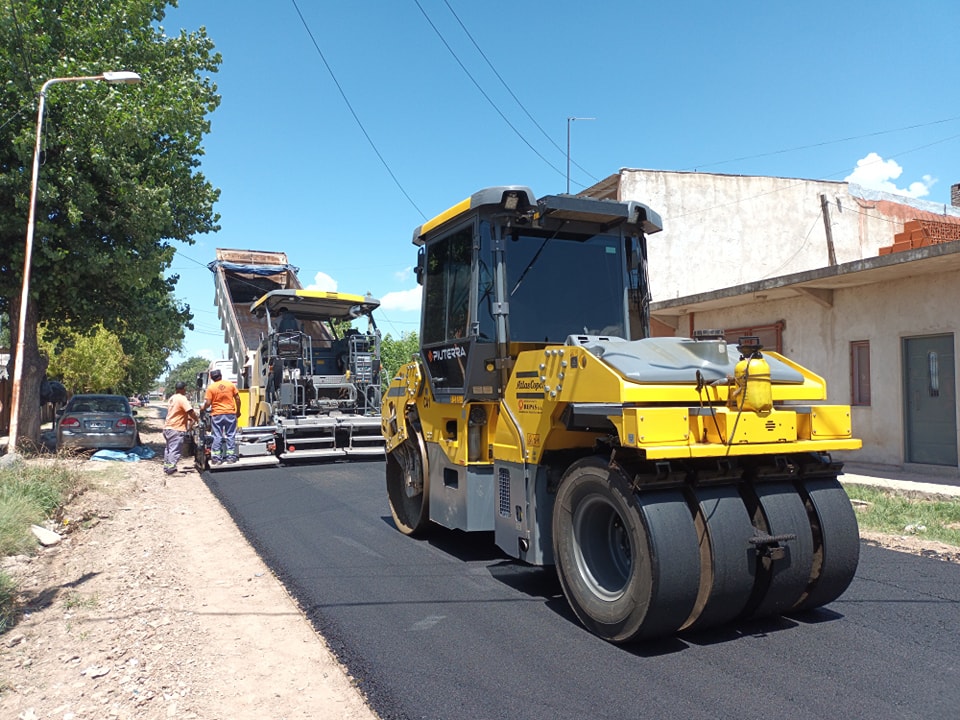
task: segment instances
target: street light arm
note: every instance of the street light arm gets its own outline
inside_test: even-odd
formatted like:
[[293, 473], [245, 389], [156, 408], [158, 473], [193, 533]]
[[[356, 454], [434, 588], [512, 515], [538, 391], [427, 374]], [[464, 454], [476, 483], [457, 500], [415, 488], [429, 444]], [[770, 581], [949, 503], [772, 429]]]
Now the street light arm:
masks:
[[44, 97], [49, 86], [53, 84], [69, 82], [104, 81], [110, 84], [135, 84], [141, 82], [141, 77], [138, 73], [130, 71], [106, 71], [99, 75], [55, 78], [49, 79], [43, 83], [40, 92], [41, 99]]

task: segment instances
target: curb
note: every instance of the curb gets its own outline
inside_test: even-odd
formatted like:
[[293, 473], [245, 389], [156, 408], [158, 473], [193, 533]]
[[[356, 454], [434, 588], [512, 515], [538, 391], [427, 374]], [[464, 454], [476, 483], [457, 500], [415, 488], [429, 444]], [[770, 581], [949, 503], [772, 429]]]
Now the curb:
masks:
[[908, 492], [951, 497], [960, 497], [960, 487], [956, 486], [929, 482], [899, 480], [848, 473], [843, 473], [839, 479], [842, 484], [852, 484], [865, 485]]

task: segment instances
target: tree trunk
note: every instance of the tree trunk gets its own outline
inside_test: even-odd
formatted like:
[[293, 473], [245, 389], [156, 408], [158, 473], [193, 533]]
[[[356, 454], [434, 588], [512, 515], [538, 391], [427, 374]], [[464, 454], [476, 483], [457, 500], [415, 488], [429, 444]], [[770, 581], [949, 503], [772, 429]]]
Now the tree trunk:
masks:
[[[48, 360], [40, 355], [37, 340], [38, 310], [36, 301], [31, 298], [28, 302], [24, 339], [24, 362], [22, 368], [19, 409], [17, 448], [18, 452], [36, 452], [40, 447], [40, 385], [45, 376]], [[11, 306], [11, 344], [14, 354], [18, 345], [19, 313], [20, 303], [18, 298], [16, 304]], [[13, 364], [17, 360], [11, 357], [10, 377], [13, 378]]]

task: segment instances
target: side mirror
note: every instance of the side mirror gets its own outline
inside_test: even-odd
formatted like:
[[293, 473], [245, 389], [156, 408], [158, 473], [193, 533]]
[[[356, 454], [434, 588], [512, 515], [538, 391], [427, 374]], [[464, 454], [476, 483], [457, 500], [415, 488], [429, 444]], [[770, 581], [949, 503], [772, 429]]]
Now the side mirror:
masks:
[[414, 269], [418, 284], [422, 286], [424, 282], [425, 254], [425, 249], [421, 247], [418, 252], [417, 266]]

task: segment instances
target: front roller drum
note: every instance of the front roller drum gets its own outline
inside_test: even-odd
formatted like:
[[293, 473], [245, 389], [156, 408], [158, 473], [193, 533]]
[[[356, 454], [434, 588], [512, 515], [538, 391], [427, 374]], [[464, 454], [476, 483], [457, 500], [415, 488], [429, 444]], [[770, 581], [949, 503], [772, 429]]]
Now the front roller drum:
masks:
[[411, 431], [406, 439], [386, 455], [386, 485], [389, 504], [396, 527], [406, 535], [419, 535], [425, 531], [429, 523], [429, 500], [426, 455], [419, 433]]
[[636, 493], [624, 476], [597, 457], [577, 462], [566, 472], [558, 490], [553, 513], [553, 543], [558, 576], [565, 595], [575, 614], [590, 631], [609, 641], [618, 643], [675, 633], [692, 612], [699, 590], [700, 556], [692, 512], [680, 490], [659, 490]]

